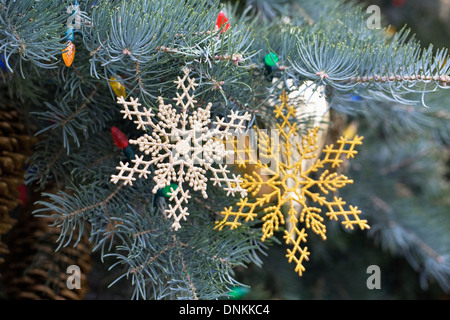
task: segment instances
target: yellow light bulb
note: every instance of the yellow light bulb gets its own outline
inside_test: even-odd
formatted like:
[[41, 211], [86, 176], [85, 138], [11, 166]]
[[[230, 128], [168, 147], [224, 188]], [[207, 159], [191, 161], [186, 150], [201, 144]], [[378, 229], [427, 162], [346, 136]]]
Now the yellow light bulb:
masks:
[[111, 76], [109, 81], [110, 85], [114, 92], [118, 97], [122, 97], [124, 98], [126, 97], [126, 93], [125, 88], [115, 77]]

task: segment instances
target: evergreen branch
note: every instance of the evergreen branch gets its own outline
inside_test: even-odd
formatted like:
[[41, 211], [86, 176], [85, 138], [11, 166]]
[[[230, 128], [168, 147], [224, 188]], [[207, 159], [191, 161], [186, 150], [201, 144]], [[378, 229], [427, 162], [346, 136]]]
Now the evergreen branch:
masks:
[[45, 171], [45, 175], [49, 175], [48, 174], [52, 169], [60, 158], [62, 157], [64, 149], [64, 147], [61, 147], [54, 157], [52, 159], [48, 164], [46, 169]]
[[[93, 162], [84, 168], [83, 169], [80, 174], [84, 174], [91, 169], [95, 168], [104, 163], [105, 161], [106, 160], [115, 158], [117, 156], [116, 153], [110, 153], [98, 158]], [[62, 150], [64, 150], [63, 147]]]
[[179, 244], [175, 241], [174, 241], [164, 248], [157, 253], [149, 259], [143, 264], [140, 265], [136, 267], [131, 268], [129, 272], [132, 274], [140, 271], [155, 261], [159, 258], [165, 253], [172, 248], [178, 245]]
[[[131, 269], [130, 273], [133, 273], [144, 268], [145, 266], [150, 264], [156, 260], [161, 255], [171, 248], [175, 247], [175, 246], [179, 245], [184, 248], [189, 248], [194, 250], [197, 252], [202, 253], [205, 257], [209, 257], [208, 252], [204, 249], [200, 248], [196, 248], [186, 243], [178, 241], [175, 241], [169, 245], [147, 261], [145, 264]], [[226, 265], [231, 268], [233, 267], [231, 262], [227, 260], [216, 255], [212, 255], [211, 258], [221, 263]], [[138, 232], [133, 234], [133, 238], [141, 237], [156, 232], [153, 228], [152, 230], [146, 230]]]
[[[412, 243], [410, 246], [413, 247], [416, 245], [427, 255], [435, 260], [440, 263], [443, 262], [443, 256], [436, 251], [414, 232], [411, 230], [404, 230], [405, 234], [414, 242], [414, 246]], [[370, 198], [373, 203], [375, 207], [379, 208], [386, 214], [393, 215], [394, 211], [391, 206], [384, 201], [380, 198], [374, 195], [371, 195]], [[385, 223], [392, 229], [399, 228], [405, 228], [393, 220], [390, 220]]]
[[94, 89], [87, 98], [87, 100], [70, 115], [58, 125], [62, 126], [60, 127], [65, 127], [67, 123], [74, 119], [78, 114], [84, 110], [93, 99], [95, 95], [98, 91], [101, 85], [101, 83], [98, 83]]
[[[51, 136], [49, 139], [38, 142], [36, 146], [36, 152], [31, 156], [30, 161], [32, 165], [25, 175], [25, 178], [27, 185], [35, 185], [39, 187], [39, 189], [44, 189], [51, 182], [55, 182], [59, 185], [65, 185], [68, 176], [62, 163], [67, 160], [67, 156], [64, 152], [64, 147], [60, 145], [59, 137], [55, 136]], [[50, 154], [52, 155], [50, 160], [43, 155]]]
[[416, 154], [412, 155], [409, 157], [402, 160], [401, 162], [395, 163], [387, 167], [381, 169], [380, 172], [384, 175], [385, 175], [396, 172], [397, 171], [401, 168], [403, 168], [414, 163], [416, 161], [417, 157], [421, 157], [426, 155], [430, 152], [429, 151], [428, 149], [423, 149], [423, 150]]
[[119, 192], [122, 188], [124, 186], [123, 183], [119, 183], [113, 192], [107, 197], [103, 200], [94, 204], [81, 208], [78, 209], [62, 216], [63, 220], [67, 219], [71, 219], [77, 216], [86, 212], [102, 206], [106, 206]]
[[[231, 61], [236, 67], [239, 63], [243, 61], [243, 56], [244, 55], [235, 53], [231, 55], [227, 54], [223, 55], [221, 54], [217, 54], [213, 56], [215, 57], [210, 57], [206, 56], [206, 61], [210, 60], [212, 58], [217, 61]], [[156, 47], [156, 51], [159, 51], [170, 54], [184, 54], [181, 50], [174, 48], [167, 47], [163, 46], [159, 47], [160, 46]]]
[[432, 81], [440, 82], [444, 87], [450, 82], [450, 76], [441, 75], [429, 76], [417, 74], [412, 76], [404, 75], [382, 76], [377, 75], [373, 76], [363, 76], [353, 77], [349, 79], [349, 83], [370, 83], [377, 82], [381, 83], [390, 82], [399, 82], [406, 81], [411, 82], [419, 80], [427, 82]]
[[192, 294], [194, 298], [194, 300], [199, 300], [197, 295], [196, 293], [196, 289], [191, 279], [191, 277], [189, 273], [181, 251], [179, 251], [178, 254], [180, 260], [183, 268], [183, 271], [185, 275], [190, 288]]
[[29, 61], [39, 67], [46, 69], [55, 68], [58, 60], [55, 56], [60, 53], [63, 46], [60, 42], [60, 35], [64, 33], [63, 28], [65, 17], [59, 13], [65, 8], [65, 3], [61, 2], [44, 1], [31, 3], [27, 1], [15, 1], [1, 0], [0, 5], [0, 51], [4, 53], [5, 61], [6, 65], [10, 72], [16, 72], [11, 67], [9, 61], [12, 55], [18, 54], [20, 64], [19, 65], [22, 77], [26, 77], [23, 68], [24, 63]]
[[137, 232], [133, 234], [133, 239], [136, 238], [150, 234], [156, 232], [156, 231], [152, 229], [150, 230], [145, 230]]
[[309, 16], [305, 9], [298, 4], [299, 3], [295, 3], [294, 5], [295, 7], [305, 19], [310, 26], [312, 26], [315, 22], [310, 15]]

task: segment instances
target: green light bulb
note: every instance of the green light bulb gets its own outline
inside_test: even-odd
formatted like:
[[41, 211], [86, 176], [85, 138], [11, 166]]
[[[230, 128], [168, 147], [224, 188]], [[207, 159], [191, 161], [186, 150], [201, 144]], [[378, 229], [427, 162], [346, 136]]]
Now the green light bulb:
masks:
[[276, 65], [278, 63], [279, 59], [277, 55], [275, 53], [271, 52], [272, 53], [267, 54], [264, 59], [266, 65], [270, 67], [272, 67]]
[[165, 197], [170, 197], [169, 193], [172, 193], [172, 189], [171, 191], [172, 188], [174, 192], [178, 187], [178, 185], [174, 183], [172, 183], [168, 186], [166, 186], [162, 189], [162, 193], [163, 193]]
[[237, 300], [242, 298], [251, 291], [250, 290], [250, 289], [246, 287], [241, 287], [237, 286], [239, 287], [233, 287], [229, 293], [230, 298], [234, 300]]

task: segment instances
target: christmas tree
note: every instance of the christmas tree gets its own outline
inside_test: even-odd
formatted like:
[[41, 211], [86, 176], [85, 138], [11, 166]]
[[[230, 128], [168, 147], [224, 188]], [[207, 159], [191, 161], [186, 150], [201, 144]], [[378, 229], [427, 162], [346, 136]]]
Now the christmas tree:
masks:
[[[251, 0], [236, 2], [209, 0], [80, 0], [76, 1], [0, 0], [1, 147], [0, 168], [2, 193], [0, 231], [2, 297], [9, 299], [92, 299], [113, 297], [123, 299], [271, 299], [396, 298], [441, 297], [450, 292], [448, 171], [450, 135], [450, 62], [446, 43], [423, 45], [408, 27], [394, 29], [387, 24], [382, 4], [324, 0]], [[17, 188], [21, 178], [25, 183], [29, 201], [20, 203]], [[19, 146], [26, 149], [18, 162]]]

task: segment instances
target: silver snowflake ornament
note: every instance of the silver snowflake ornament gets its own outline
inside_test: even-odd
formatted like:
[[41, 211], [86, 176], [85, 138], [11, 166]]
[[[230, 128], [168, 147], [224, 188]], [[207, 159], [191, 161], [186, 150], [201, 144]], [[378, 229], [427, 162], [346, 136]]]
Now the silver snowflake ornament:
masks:
[[[151, 192], [155, 193], [160, 189], [175, 183], [179, 186], [170, 188], [168, 209], [166, 209], [166, 216], [174, 220], [172, 226], [175, 231], [181, 227], [180, 223], [181, 219], [185, 220], [189, 213], [186, 205], [191, 197], [189, 192], [189, 188], [195, 191], [200, 191], [203, 197], [207, 199], [207, 171], [212, 173], [211, 180], [214, 186], [219, 186], [232, 195], [239, 193], [242, 197], [246, 197], [246, 190], [240, 186], [240, 175], [231, 174], [225, 162], [234, 154], [234, 149], [228, 150], [225, 142], [243, 133], [246, 121], [250, 121], [250, 113], [242, 115], [232, 111], [227, 119], [217, 117], [212, 121], [210, 111], [212, 104], [208, 103], [205, 108], [194, 108], [197, 102], [194, 98], [195, 89], [198, 85], [195, 80], [189, 77], [189, 70], [184, 68], [184, 77], [176, 80], [178, 90], [175, 99], [177, 105], [165, 104], [163, 97], [159, 97], [159, 107], [156, 115], [150, 110], [140, 104], [137, 98], [131, 97], [129, 102], [122, 97], [118, 97], [118, 103], [123, 105], [124, 119], [134, 120], [137, 128], [147, 132], [135, 140], [131, 139], [128, 143], [137, 145], [143, 154], [131, 160], [132, 164], [120, 162], [118, 167], [119, 173], [111, 176], [111, 180], [114, 184], [122, 180], [125, 185], [130, 185], [138, 178], [147, 178], [152, 174], [149, 167], [154, 166], [153, 179], [156, 184]], [[151, 156], [145, 160], [144, 156]]]

